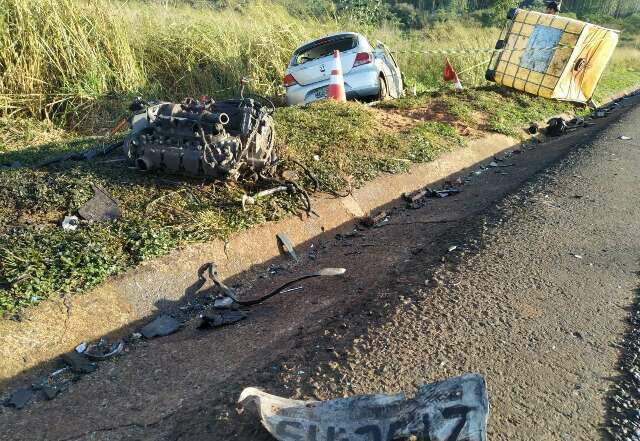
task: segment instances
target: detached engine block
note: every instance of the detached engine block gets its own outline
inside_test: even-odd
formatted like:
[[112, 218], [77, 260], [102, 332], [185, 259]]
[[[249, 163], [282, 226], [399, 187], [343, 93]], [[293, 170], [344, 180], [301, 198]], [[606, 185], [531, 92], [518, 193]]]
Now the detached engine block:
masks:
[[273, 110], [249, 98], [227, 100], [218, 102], [211, 100], [201, 102], [188, 98], [182, 104], [163, 102], [149, 103], [138, 99], [130, 106], [135, 113], [130, 120], [131, 132], [124, 144], [124, 151], [140, 170], [166, 170], [196, 176], [205, 176], [236, 179], [245, 168], [256, 173], [275, 160], [273, 121], [271, 115]]

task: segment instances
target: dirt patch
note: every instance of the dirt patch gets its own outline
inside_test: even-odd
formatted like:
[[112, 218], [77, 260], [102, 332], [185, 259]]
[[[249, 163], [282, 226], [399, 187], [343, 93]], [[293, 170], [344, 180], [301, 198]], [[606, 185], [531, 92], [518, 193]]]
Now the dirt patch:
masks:
[[487, 116], [479, 112], [473, 117], [474, 124], [468, 124], [460, 120], [450, 112], [446, 103], [439, 101], [433, 101], [429, 105], [412, 109], [376, 109], [376, 117], [383, 130], [391, 132], [398, 132], [407, 131], [422, 123], [429, 122], [433, 122], [444, 123], [455, 127], [461, 136], [473, 138], [477, 138], [483, 135], [483, 131], [486, 127]]

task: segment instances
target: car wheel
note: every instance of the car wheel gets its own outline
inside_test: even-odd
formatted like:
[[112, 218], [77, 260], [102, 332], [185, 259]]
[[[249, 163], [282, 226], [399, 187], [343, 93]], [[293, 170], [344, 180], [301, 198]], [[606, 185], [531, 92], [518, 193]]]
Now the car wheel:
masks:
[[388, 87], [386, 81], [381, 75], [379, 78], [379, 85], [378, 100], [381, 101], [387, 100], [389, 97]]

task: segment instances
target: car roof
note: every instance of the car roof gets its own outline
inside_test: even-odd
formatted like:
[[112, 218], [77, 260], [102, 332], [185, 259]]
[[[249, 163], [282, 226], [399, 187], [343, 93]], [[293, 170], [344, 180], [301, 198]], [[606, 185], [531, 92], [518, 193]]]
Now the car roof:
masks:
[[361, 34], [353, 32], [339, 32], [335, 33], [329, 34], [310, 40], [309, 40], [297, 47], [294, 52], [298, 51], [298, 50], [315, 42], [320, 40], [338, 36], [354, 36], [358, 37], [358, 39], [362, 38], [366, 41], [366, 37], [365, 37]]

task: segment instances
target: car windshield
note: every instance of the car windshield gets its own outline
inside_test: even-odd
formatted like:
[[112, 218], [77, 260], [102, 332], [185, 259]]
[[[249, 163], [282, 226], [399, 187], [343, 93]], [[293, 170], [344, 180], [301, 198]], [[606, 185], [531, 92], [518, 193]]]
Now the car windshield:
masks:
[[317, 40], [299, 49], [294, 53], [293, 62], [294, 65], [298, 65], [330, 55], [336, 50], [342, 52], [347, 51], [356, 47], [358, 43], [357, 37], [352, 35], [342, 35], [334, 37]]

